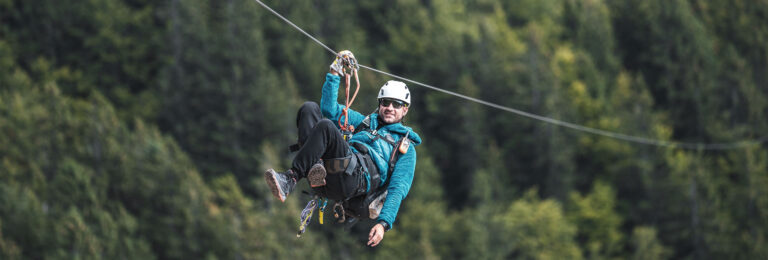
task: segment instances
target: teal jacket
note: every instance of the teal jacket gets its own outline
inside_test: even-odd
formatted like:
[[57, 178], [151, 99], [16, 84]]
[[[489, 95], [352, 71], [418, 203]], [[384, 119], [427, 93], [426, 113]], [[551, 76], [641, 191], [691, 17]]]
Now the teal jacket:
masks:
[[[421, 143], [421, 138], [411, 128], [398, 123], [380, 126], [377, 118], [378, 114], [373, 112], [370, 119], [370, 129], [377, 129], [378, 135], [384, 137], [388, 135], [398, 142], [408, 131], [411, 144], [405, 154], [401, 154], [395, 165], [387, 191], [387, 197], [377, 221], [384, 221], [392, 228], [402, 201], [408, 193], [413, 181], [417, 157], [415, 147]], [[350, 140], [350, 143], [355, 142], [361, 143], [368, 148], [369, 154], [378, 168], [381, 178], [381, 186], [386, 182], [386, 174], [389, 168], [388, 163], [393, 146], [380, 138], [375, 141], [372, 134], [365, 131], [357, 132]], [[339, 118], [345, 106], [337, 102], [340, 77], [332, 74], [328, 73], [322, 91], [320, 106], [324, 116], [338, 124]], [[348, 123], [357, 128], [366, 116], [349, 108], [348, 113]], [[365, 177], [370, 185], [370, 177], [367, 172]], [[375, 187], [368, 187], [369, 191]], [[357, 152], [353, 147], [353, 152]]]

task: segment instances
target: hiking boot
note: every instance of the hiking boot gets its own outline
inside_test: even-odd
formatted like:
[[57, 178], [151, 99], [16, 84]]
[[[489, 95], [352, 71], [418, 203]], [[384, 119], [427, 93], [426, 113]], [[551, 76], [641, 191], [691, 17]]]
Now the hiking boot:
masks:
[[325, 181], [326, 174], [326, 170], [322, 163], [322, 160], [318, 163], [314, 164], [310, 170], [308, 171], [307, 178], [310, 184], [310, 186], [314, 188], [317, 187], [325, 186], [326, 184], [326, 179]]
[[288, 195], [294, 188], [296, 184], [297, 180], [297, 175], [290, 169], [285, 172], [276, 172], [272, 169], [270, 169], [265, 172], [265, 178], [272, 192], [272, 194], [282, 202], [284, 202]]

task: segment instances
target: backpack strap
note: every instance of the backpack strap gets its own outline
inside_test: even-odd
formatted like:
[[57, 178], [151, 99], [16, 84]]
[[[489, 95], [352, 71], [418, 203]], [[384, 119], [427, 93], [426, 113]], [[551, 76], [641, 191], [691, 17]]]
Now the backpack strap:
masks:
[[364, 130], [370, 130], [370, 128], [371, 114], [375, 113], [379, 109], [375, 109], [375, 110], [368, 114], [363, 120], [354, 130], [352, 133], [353, 135]]
[[401, 147], [411, 145], [408, 143], [404, 143], [406, 142], [410, 142], [408, 138], [409, 136], [410, 131], [406, 132], [405, 136], [402, 137], [398, 143], [397, 141], [397, 145], [393, 145], [393, 149], [388, 164], [387, 178], [383, 186], [381, 187], [386, 187], [388, 186], [391, 179], [392, 173], [393, 175], [395, 165], [397, 161], [399, 158], [398, 152], [404, 153], [408, 151], [406, 147], [405, 152], [401, 152], [400, 146]]

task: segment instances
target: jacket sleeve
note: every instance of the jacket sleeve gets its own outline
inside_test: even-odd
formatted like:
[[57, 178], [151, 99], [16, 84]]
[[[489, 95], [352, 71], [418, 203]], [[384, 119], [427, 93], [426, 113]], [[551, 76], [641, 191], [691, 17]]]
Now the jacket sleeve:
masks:
[[402, 201], [407, 196], [413, 181], [417, 157], [414, 145], [411, 145], [406, 153], [400, 157], [395, 165], [395, 169], [391, 177], [392, 178], [387, 189], [388, 192], [381, 212], [377, 220], [378, 221], [385, 221], [388, 225], [388, 229], [391, 229], [398, 213]]
[[[330, 73], [327, 73], [325, 82], [322, 89], [322, 95], [320, 105], [323, 116], [331, 120], [338, 125], [339, 118], [345, 106], [337, 103], [340, 78], [338, 75], [334, 75]], [[356, 126], [364, 119], [363, 115], [356, 111], [349, 109], [348, 111], [349, 117], [348, 124]]]

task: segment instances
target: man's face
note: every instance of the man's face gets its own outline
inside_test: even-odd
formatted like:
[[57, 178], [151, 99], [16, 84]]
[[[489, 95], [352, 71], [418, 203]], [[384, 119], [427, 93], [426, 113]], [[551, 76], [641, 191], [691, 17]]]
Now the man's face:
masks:
[[407, 113], [408, 112], [408, 108], [404, 102], [397, 100], [384, 98], [379, 100], [379, 117], [384, 123], [389, 124], [396, 123], [400, 122]]

